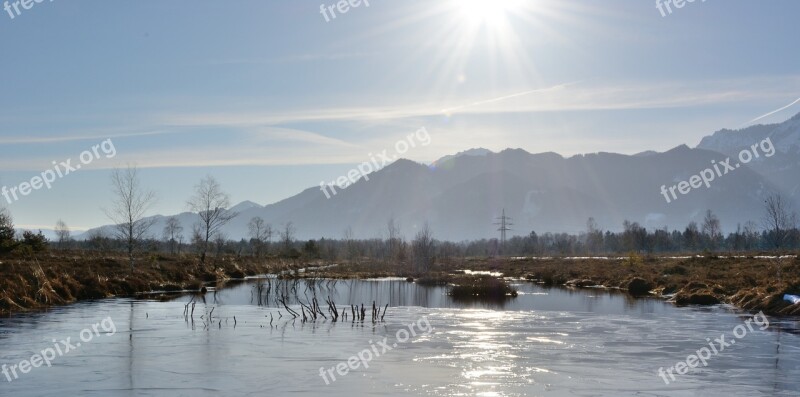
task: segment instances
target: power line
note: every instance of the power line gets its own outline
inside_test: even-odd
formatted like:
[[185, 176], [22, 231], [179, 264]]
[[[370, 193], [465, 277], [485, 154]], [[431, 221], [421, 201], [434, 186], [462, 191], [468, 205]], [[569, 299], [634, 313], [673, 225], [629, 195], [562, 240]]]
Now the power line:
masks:
[[514, 224], [510, 222], [512, 218], [505, 216], [505, 209], [503, 209], [501, 217], [495, 219], [500, 221], [493, 224], [500, 226], [497, 230], [501, 233], [501, 247], [505, 245], [506, 242], [507, 232], [513, 230], [509, 227]]

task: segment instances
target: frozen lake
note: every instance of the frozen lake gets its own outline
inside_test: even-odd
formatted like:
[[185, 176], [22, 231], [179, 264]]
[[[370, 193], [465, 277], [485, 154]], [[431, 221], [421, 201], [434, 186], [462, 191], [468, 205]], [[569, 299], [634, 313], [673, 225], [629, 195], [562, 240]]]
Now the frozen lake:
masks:
[[[118, 299], [80, 303], [46, 312], [0, 319], [0, 364], [16, 365], [70, 337], [73, 345], [84, 335], [92, 339], [51, 360], [51, 368], [43, 364], [9, 379], [0, 373], [0, 396], [218, 396], [309, 395], [346, 396], [377, 395], [468, 396], [794, 396], [800, 388], [800, 344], [795, 321], [772, 319], [765, 331], [756, 326], [739, 340], [734, 337], [734, 329], [753, 317], [724, 308], [677, 308], [658, 300], [635, 300], [618, 293], [596, 290], [546, 289], [532, 283], [514, 282], [521, 295], [502, 304], [451, 301], [443, 287], [425, 287], [399, 280], [321, 281], [312, 286], [324, 308], [327, 295], [340, 307], [352, 304], [391, 304], [383, 323], [372, 324], [368, 307], [366, 322], [323, 320], [308, 324], [291, 318], [280, 304], [267, 297], [257, 298], [260, 280], [250, 280], [197, 299], [193, 322], [185, 320], [184, 310], [191, 297], [181, 296], [169, 301]], [[657, 370], [672, 367], [723, 334], [737, 342], [666, 385]], [[303, 280], [294, 287], [304, 303], [311, 293]], [[293, 288], [270, 279], [272, 296], [278, 288]], [[296, 299], [289, 299], [290, 308], [301, 311]], [[347, 360], [362, 354], [357, 366]], [[92, 324], [101, 324], [97, 332], [91, 331]], [[212, 323], [207, 322], [213, 308]]]

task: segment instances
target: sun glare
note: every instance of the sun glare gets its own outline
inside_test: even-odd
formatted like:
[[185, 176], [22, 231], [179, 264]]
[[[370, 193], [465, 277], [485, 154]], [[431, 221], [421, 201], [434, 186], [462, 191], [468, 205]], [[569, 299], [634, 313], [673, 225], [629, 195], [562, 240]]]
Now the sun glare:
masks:
[[519, 6], [520, 0], [454, 0], [454, 5], [459, 11], [464, 20], [474, 25], [500, 26], [506, 23], [509, 14], [513, 12]]

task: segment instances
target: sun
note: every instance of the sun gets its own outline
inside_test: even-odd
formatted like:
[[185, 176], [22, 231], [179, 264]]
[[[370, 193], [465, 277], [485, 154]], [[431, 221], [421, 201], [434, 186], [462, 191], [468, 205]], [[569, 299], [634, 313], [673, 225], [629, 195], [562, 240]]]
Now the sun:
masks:
[[497, 27], [507, 23], [508, 16], [516, 11], [520, 5], [521, 0], [453, 0], [453, 5], [461, 15], [462, 20], [472, 25], [476, 25], [480, 26], [485, 25], [489, 27]]

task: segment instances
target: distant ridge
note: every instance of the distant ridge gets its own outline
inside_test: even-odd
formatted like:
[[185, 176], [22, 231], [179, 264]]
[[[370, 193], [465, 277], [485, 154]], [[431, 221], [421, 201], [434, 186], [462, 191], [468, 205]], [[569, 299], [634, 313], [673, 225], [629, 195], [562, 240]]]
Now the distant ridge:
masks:
[[[724, 230], [731, 231], [739, 224], [760, 220], [764, 195], [778, 191], [797, 205], [800, 199], [800, 117], [796, 116], [784, 123], [749, 127], [738, 131], [722, 130], [702, 139], [697, 148], [681, 145], [662, 153], [649, 151], [636, 154], [596, 153], [565, 157], [553, 152], [533, 154], [521, 149], [507, 149], [497, 153], [479, 147], [441, 158], [429, 166], [401, 159], [357, 182], [329, 199], [315, 186], [289, 198], [264, 207], [248, 200], [231, 208], [241, 214], [223, 229], [228, 238], [247, 238], [247, 222], [256, 215], [276, 226], [292, 221], [299, 239], [320, 238], [342, 238], [345, 229], [352, 228], [355, 238], [386, 237], [386, 221], [393, 215], [406, 238], [410, 238], [427, 221], [436, 238], [455, 241], [498, 237], [493, 221], [504, 208], [515, 224], [508, 236], [550, 232], [578, 233], [584, 230], [588, 218], [593, 217], [605, 230], [620, 230], [624, 220], [635, 221], [648, 228], [684, 229], [690, 221], [701, 221], [706, 210], [711, 209], [719, 216]], [[660, 187], [686, 180], [709, 166], [710, 162], [737, 155], [739, 150], [769, 137], [775, 145], [776, 155], [768, 159], [761, 158], [715, 181], [710, 188], [699, 188], [669, 204], [660, 193]], [[185, 230], [191, 230], [197, 214], [185, 213], [177, 215]], [[163, 228], [166, 217], [157, 216], [152, 232], [157, 237]]]

